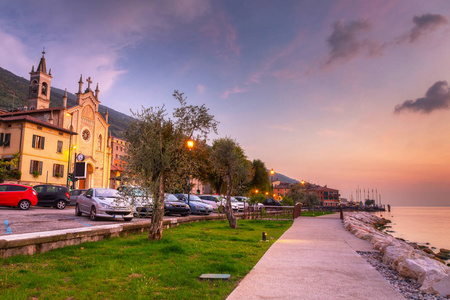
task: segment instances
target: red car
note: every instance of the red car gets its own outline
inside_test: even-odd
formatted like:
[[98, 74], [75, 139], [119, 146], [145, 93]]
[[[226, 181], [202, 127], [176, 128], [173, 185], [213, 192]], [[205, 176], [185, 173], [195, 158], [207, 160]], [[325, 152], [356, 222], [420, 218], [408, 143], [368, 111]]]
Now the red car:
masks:
[[38, 200], [37, 193], [32, 187], [24, 185], [14, 184], [0, 184], [0, 206], [18, 206], [20, 209], [25, 210], [29, 209], [32, 205], [36, 205]]

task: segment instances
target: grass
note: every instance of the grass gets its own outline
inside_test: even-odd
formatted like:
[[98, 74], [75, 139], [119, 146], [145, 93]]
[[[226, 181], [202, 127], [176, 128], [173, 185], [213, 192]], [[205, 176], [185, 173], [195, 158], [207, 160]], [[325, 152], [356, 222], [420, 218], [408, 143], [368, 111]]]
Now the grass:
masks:
[[[17, 256], [1, 260], [0, 277], [0, 299], [188, 299], [225, 299], [240, 280], [250, 271], [265, 252], [293, 222], [290, 221], [238, 220], [239, 229], [232, 230], [226, 221], [214, 221], [185, 224], [163, 231], [163, 240], [148, 242], [146, 233], [125, 237], [108, 239], [103, 241], [72, 246], [33, 256]], [[205, 273], [224, 273], [232, 275], [230, 281], [201, 281], [196, 278]], [[269, 242], [261, 242], [262, 231], [267, 232]]]

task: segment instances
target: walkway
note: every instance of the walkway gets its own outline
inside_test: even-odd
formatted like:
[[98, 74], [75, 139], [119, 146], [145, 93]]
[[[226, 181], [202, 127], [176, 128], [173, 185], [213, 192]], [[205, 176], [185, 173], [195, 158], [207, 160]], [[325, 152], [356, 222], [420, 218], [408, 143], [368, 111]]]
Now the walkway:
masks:
[[227, 299], [231, 300], [238, 299], [355, 299], [387, 299], [392, 300], [405, 298], [398, 292], [365, 260], [355, 251], [375, 251], [369, 242], [359, 239], [344, 229], [338, 214], [319, 217], [301, 217], [296, 219], [291, 228], [286, 231], [278, 241], [274, 243], [252, 270], [240, 283]]

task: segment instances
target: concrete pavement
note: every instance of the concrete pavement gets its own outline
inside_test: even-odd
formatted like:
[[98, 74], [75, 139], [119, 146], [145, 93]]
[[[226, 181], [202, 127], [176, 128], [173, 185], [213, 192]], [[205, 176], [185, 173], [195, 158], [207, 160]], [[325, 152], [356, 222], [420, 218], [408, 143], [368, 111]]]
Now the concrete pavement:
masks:
[[227, 299], [231, 300], [238, 299], [377, 299], [406, 299], [390, 285], [366, 260], [355, 251], [375, 251], [369, 242], [359, 239], [344, 229], [338, 214], [315, 217], [301, 217], [296, 219], [291, 228], [286, 231], [278, 241], [274, 243], [252, 270], [239, 284]]

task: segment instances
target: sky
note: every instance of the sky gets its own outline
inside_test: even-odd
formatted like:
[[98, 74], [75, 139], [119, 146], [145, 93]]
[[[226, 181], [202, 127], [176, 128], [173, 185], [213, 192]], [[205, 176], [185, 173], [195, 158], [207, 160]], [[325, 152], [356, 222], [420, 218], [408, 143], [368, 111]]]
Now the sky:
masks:
[[217, 1], [199, 0], [159, 1], [113, 0], [41, 1], [0, 1], [0, 66], [28, 80], [32, 65], [37, 66], [44, 47], [47, 67], [52, 69], [52, 86], [77, 93], [80, 74], [85, 80], [89, 75], [100, 90], [99, 99], [102, 104], [128, 115], [145, 107], [165, 105], [169, 111], [178, 104], [172, 97], [173, 90], [184, 92], [189, 105], [205, 105], [220, 123], [218, 135], [211, 134], [209, 142], [224, 136], [233, 138], [241, 145], [249, 159], [262, 159], [267, 167], [292, 178], [339, 189], [342, 197], [356, 199], [356, 190], [377, 191], [383, 204], [450, 206], [450, 4], [447, 0], [332, 1]]

